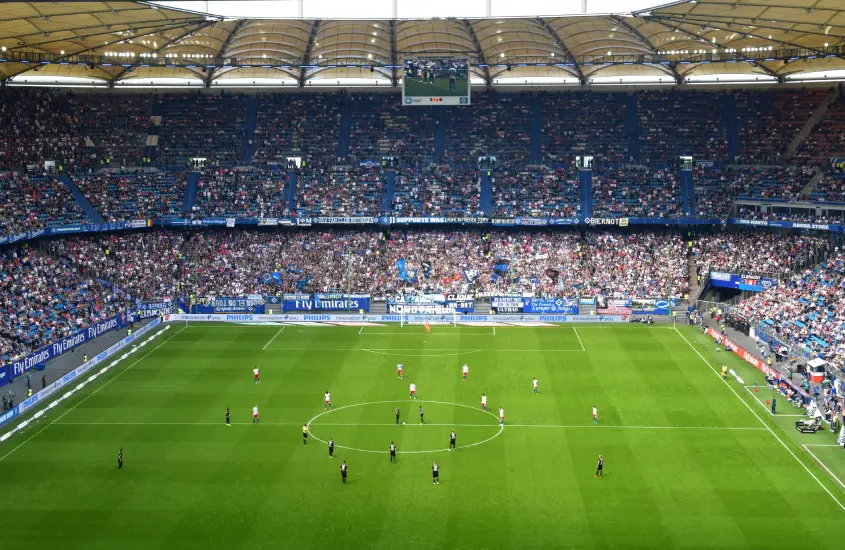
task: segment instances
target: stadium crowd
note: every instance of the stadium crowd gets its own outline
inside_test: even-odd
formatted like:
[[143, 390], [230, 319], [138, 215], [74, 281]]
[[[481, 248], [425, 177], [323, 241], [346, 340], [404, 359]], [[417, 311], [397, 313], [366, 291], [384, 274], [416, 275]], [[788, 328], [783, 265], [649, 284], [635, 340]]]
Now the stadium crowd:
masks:
[[427, 169], [406, 168], [396, 177], [394, 191], [393, 214], [397, 216], [421, 217], [426, 216], [470, 217], [482, 216], [480, 206], [481, 185], [479, 171], [472, 169], [452, 169], [446, 166], [435, 166]]
[[493, 178], [493, 217], [534, 217], [573, 218], [577, 216], [580, 210], [579, 204], [580, 200], [579, 194], [580, 184], [578, 171], [573, 164], [566, 168], [561, 168], [553, 171], [542, 167], [531, 170], [525, 169], [517, 171], [508, 170], [497, 172]]
[[826, 257], [829, 251], [829, 244], [826, 238], [817, 236], [786, 234], [757, 231], [738, 231], [714, 234], [700, 235], [694, 242], [693, 249], [699, 274], [704, 274], [712, 270], [740, 274], [744, 273], [777, 277], [788, 276], [798, 270], [820, 261]]
[[46, 227], [86, 222], [86, 218], [67, 188], [54, 177], [49, 176], [5, 174], [0, 176], [0, 235], [19, 232]]
[[158, 219], [162, 218], [175, 217], [181, 212], [185, 193], [185, 173], [162, 172], [112, 173], [106, 171], [84, 176], [75, 177], [74, 181], [92, 205], [107, 222], [112, 222], [146, 218]]
[[299, 173], [297, 182], [296, 215], [302, 217], [338, 216], [347, 217], [376, 216], [380, 213], [383, 183], [383, 176], [378, 168], [372, 168], [364, 166], [327, 169], [318, 166]]
[[112, 289], [90, 278], [80, 276], [75, 270], [54, 258], [25, 246], [0, 250], [0, 360], [4, 361], [20, 356], [82, 328], [131, 308], [132, 303]]
[[305, 162], [306, 166], [310, 166], [319, 159], [336, 157], [343, 94], [265, 94], [260, 97], [260, 107], [258, 111], [253, 150], [253, 162], [257, 164], [284, 165], [288, 156], [301, 156]]
[[679, 193], [680, 189], [676, 169], [645, 170], [629, 167], [627, 168], [601, 168], [593, 171], [593, 198], [594, 202], [593, 215], [597, 217], [683, 218]]
[[228, 217], [255, 218], [290, 216], [291, 210], [286, 197], [290, 183], [287, 174], [276, 169], [238, 169], [217, 167], [208, 169], [203, 172], [197, 184], [196, 201], [191, 211], [191, 215], [198, 218], [217, 217]]

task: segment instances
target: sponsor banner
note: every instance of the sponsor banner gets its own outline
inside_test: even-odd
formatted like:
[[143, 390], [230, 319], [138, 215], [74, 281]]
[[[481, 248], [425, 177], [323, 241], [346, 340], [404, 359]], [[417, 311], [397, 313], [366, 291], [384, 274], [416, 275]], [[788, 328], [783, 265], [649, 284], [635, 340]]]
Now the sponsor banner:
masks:
[[629, 224], [629, 218], [598, 218], [588, 217], [583, 219], [583, 223], [587, 225], [600, 226], [606, 225], [611, 226], [627, 227]]
[[132, 334], [111, 346], [79, 367], [67, 373], [59, 379], [17, 405], [11, 410], [0, 416], [0, 426], [41, 402], [61, 388], [128, 345], [134, 342], [142, 336], [161, 323], [157, 318]]
[[0, 365], [0, 387], [1, 387], [11, 382], [10, 367], [7, 363], [3, 365]]
[[802, 229], [841, 232], [845, 231], [845, 226], [834, 224], [824, 224], [801, 222], [794, 222], [771, 220], [754, 220], [731, 218], [727, 222], [733, 225], [764, 227], [772, 227], [794, 229]]
[[669, 315], [672, 304], [670, 300], [662, 299], [632, 299], [633, 314], [638, 315]]
[[474, 313], [474, 296], [470, 294], [420, 294], [391, 297], [387, 297], [387, 313], [424, 314], [447, 314], [454, 310], [460, 313]]
[[157, 302], [142, 302], [136, 305], [140, 319], [145, 319], [151, 317], [155, 317], [172, 313], [172, 302], [166, 301], [161, 301]]
[[[165, 316], [165, 321], [216, 322], [247, 323], [261, 322], [265, 323], [336, 322], [353, 322], [398, 323], [404, 320], [405, 323], [415, 323], [447, 321], [451, 322], [454, 317], [450, 314], [368, 314], [363, 315], [345, 314], [289, 314], [268, 314], [264, 315], [252, 314], [174, 314]], [[458, 316], [456, 321], [462, 323], [533, 322], [568, 323], [621, 323], [630, 321], [630, 315], [576, 315], [554, 314], [541, 315], [531, 314], [512, 315], [506, 314], [482, 315], [467, 314]]]
[[711, 284], [716, 287], [736, 288], [736, 289], [760, 292], [777, 285], [777, 281], [774, 279], [752, 275], [738, 275], [729, 273], [710, 271]]
[[209, 297], [201, 298], [199, 303], [191, 306], [191, 313], [198, 314], [231, 313], [264, 313], [265, 306], [263, 297], [256, 294], [254, 298], [244, 297]]
[[488, 223], [488, 218], [472, 217], [391, 217], [389, 223], [394, 224], [449, 224], [453, 223], [468, 224], [479, 224]]
[[604, 315], [630, 315], [633, 313], [633, 309], [628, 307], [622, 307], [612, 306], [605, 308], [597, 308], [596, 313]]
[[101, 321], [85, 329], [80, 330], [58, 341], [43, 347], [33, 353], [9, 363], [9, 376], [13, 379], [36, 367], [41, 365], [70, 350], [109, 331], [121, 328], [129, 323], [131, 318], [124, 313]]
[[370, 305], [370, 295], [345, 295], [333, 294], [329, 295], [317, 294], [312, 297], [311, 295], [298, 296], [294, 299], [289, 299], [286, 294], [283, 303], [283, 311], [287, 312], [302, 311], [357, 311], [362, 310], [368, 313]]
[[265, 305], [278, 305], [282, 303], [282, 301], [281, 297], [277, 296], [264, 296]]

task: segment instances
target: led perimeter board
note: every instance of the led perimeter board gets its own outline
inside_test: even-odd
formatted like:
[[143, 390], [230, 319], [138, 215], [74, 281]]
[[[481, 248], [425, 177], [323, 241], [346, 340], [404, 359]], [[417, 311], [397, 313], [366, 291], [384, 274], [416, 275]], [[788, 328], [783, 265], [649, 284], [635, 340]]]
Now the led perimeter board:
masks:
[[403, 77], [402, 81], [403, 105], [410, 106], [425, 106], [470, 105], [470, 91], [469, 62], [468, 58], [463, 58], [439, 55], [418, 55], [413, 57], [408, 57], [403, 60]]

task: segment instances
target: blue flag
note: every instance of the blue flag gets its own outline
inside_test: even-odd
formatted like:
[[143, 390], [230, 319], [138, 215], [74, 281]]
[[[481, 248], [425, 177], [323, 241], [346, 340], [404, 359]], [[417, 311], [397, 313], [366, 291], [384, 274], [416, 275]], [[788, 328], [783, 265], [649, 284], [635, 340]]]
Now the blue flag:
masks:
[[463, 276], [466, 281], [471, 283], [478, 279], [479, 273], [477, 270], [465, 267], [462, 267], [462, 272]]

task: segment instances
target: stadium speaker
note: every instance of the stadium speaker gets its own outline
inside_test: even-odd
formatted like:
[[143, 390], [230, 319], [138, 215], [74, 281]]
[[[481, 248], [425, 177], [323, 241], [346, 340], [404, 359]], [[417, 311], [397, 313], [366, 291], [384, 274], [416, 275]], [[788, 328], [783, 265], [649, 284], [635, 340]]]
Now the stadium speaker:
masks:
[[375, 68], [374, 70], [374, 66], [373, 68], [371, 65], [370, 70], [371, 73], [374, 72]]
[[507, 64], [506, 69], [507, 71], [511, 71], [512, 69], [511, 65], [509, 64]]

